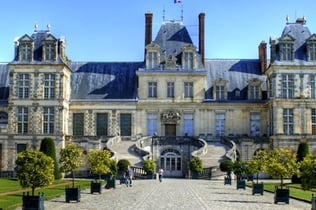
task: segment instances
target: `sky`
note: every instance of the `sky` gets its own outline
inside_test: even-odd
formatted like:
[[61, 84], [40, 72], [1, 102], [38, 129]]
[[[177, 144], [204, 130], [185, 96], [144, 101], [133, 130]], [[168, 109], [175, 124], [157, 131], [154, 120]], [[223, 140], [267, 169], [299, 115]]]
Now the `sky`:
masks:
[[142, 61], [144, 56], [145, 12], [153, 13], [153, 41], [163, 21], [163, 16], [168, 20], [180, 20], [183, 13], [183, 21], [192, 38], [194, 43], [198, 48], [198, 16], [201, 12], [205, 13], [205, 57], [215, 59], [258, 59], [258, 46], [261, 41], [269, 42], [270, 37], [280, 37], [282, 31], [286, 24], [286, 16], [289, 16], [289, 22], [295, 22], [296, 18], [305, 17], [307, 21], [306, 24], [312, 34], [316, 32], [316, 0], [183, 0], [175, 5], [174, 0], [69, 0], [55, 0], [51, 1], [35, 0], [30, 1], [20, 0], [0, 0], [0, 62], [12, 62], [14, 51], [14, 40], [26, 34], [31, 35], [34, 31], [34, 25], [38, 24], [38, 30], [47, 30], [47, 24], [51, 24], [50, 31], [57, 38], [65, 37], [67, 42], [66, 51], [68, 58], [74, 61], [108, 62], [133, 61]]

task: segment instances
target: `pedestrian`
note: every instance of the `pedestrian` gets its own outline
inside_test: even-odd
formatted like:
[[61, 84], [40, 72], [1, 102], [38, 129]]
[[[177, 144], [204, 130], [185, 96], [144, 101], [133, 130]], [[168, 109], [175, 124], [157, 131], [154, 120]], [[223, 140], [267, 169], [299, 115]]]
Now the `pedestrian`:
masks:
[[132, 185], [133, 171], [129, 165], [128, 168], [125, 173], [126, 184], [127, 188], [129, 185], [131, 188]]
[[162, 182], [162, 179], [164, 170], [161, 168], [160, 168], [158, 172], [159, 180], [159, 182]]

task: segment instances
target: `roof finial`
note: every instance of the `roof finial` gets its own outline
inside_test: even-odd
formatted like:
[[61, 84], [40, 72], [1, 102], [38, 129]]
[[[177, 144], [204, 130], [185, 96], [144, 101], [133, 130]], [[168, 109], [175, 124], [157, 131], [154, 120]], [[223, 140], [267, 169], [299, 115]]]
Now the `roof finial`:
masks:
[[165, 20], [165, 7], [163, 10], [163, 23]]
[[36, 22], [34, 25], [34, 31], [37, 32], [38, 28], [38, 24]]
[[183, 23], [183, 5], [181, 5], [182, 9], [181, 7], [181, 20]]
[[289, 20], [289, 16], [287, 14], [286, 18], [286, 22], [288, 25]]
[[49, 22], [47, 25], [47, 30], [50, 31], [51, 26]]

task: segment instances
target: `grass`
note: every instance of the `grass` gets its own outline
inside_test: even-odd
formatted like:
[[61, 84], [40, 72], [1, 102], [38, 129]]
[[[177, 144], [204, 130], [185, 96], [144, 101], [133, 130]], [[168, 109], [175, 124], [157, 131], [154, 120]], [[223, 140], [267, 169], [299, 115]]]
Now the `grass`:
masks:
[[[9, 192], [14, 194], [4, 195], [0, 195], [0, 207], [4, 210], [12, 210], [22, 205], [22, 198], [23, 192], [20, 190], [23, 190], [20, 185], [18, 180], [14, 179], [5, 179], [1, 178], [0, 181], [0, 194]], [[53, 184], [45, 188], [42, 188], [36, 189], [35, 193], [36, 195], [39, 193], [44, 193], [45, 197], [45, 201], [62, 195], [65, 194], [65, 186], [71, 186], [73, 181], [69, 180], [55, 180]], [[75, 186], [80, 185], [81, 189], [86, 189], [90, 187], [90, 180], [75, 180]], [[29, 189], [24, 189], [31, 193], [31, 189], [27, 188]]]
[[[284, 187], [289, 187], [290, 191], [290, 197], [293, 198], [307, 202], [311, 202], [312, 194], [316, 195], [316, 191], [314, 189], [310, 190], [304, 190], [302, 189], [300, 184], [285, 184]], [[279, 186], [279, 184], [277, 183], [264, 183], [264, 190], [268, 192], [272, 192], [272, 194], [275, 190], [275, 186]], [[247, 184], [248, 187], [251, 187], [253, 183], [249, 182]]]

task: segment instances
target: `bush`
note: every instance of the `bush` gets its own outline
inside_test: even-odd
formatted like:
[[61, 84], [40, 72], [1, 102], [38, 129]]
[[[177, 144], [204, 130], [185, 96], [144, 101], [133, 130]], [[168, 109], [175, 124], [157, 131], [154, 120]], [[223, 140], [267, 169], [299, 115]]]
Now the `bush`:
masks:
[[150, 159], [146, 159], [143, 164], [143, 169], [148, 173], [152, 173], [156, 171], [156, 163], [155, 161]]
[[189, 165], [189, 167], [192, 172], [194, 172], [201, 173], [203, 169], [203, 164], [202, 160], [198, 157], [194, 157], [190, 160]]
[[230, 174], [233, 168], [233, 161], [231, 159], [227, 159], [223, 161], [220, 163], [220, 170], [224, 172], [227, 172], [227, 174]]
[[125, 172], [131, 164], [130, 163], [127, 159], [120, 159], [117, 164], [119, 173]]
[[42, 152], [53, 159], [54, 163], [54, 178], [56, 179], [60, 179], [61, 177], [61, 173], [60, 173], [58, 164], [56, 156], [56, 152], [54, 140], [51, 138], [47, 137], [43, 139], [40, 146], [40, 151]]

